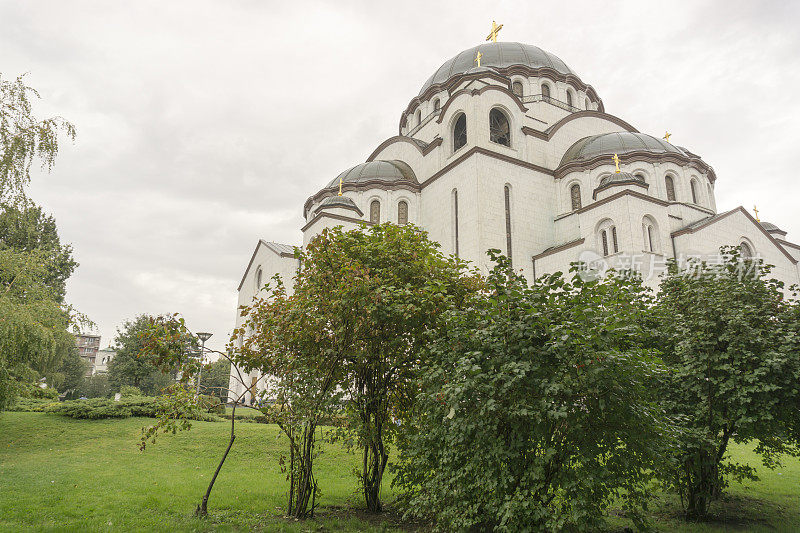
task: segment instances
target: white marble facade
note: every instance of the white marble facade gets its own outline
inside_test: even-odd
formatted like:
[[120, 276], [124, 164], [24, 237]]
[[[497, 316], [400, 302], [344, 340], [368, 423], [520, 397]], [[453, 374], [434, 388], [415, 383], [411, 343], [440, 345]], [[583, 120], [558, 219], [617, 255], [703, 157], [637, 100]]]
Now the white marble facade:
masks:
[[[788, 286], [800, 282], [800, 247], [787, 240], [786, 233], [770, 223], [759, 222], [742, 207], [718, 214], [714, 194], [718, 179], [712, 167], [688, 149], [640, 132], [624, 120], [606, 112], [598, 94], [558, 58], [531, 45], [497, 42], [465, 50], [442, 65], [402, 113], [398, 135], [382, 142], [365, 162], [336, 176], [303, 205], [302, 247], [325, 227], [355, 228], [363, 223], [408, 221], [426, 230], [446, 254], [455, 253], [486, 271], [491, 267], [485, 252], [492, 247], [511, 255], [513, 267], [530, 279], [545, 273], [568, 270], [571, 262], [592, 257], [611, 266], [640, 268], [653, 287], [666, 260], [693, 256], [713, 260], [721, 245], [738, 245], [775, 266], [772, 274]], [[248, 304], [270, 277], [279, 273], [289, 286], [298, 265], [291, 246], [260, 240], [247, 266], [239, 288], [239, 305]], [[472, 62], [479, 50], [483, 54], [480, 68]], [[239, 392], [245, 390], [232, 379], [230, 387]], [[619, 155], [619, 174], [611, 157]], [[466, 141], [461, 147], [463, 129], [466, 124]], [[503, 118], [491, 125], [490, 116]], [[343, 196], [338, 197], [340, 176]], [[242, 321], [237, 310], [237, 328]]]

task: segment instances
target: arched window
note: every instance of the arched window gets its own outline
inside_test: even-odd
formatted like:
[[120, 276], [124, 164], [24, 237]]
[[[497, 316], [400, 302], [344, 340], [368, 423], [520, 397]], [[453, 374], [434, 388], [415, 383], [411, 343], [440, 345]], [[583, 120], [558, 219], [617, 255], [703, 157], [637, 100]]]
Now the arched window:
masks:
[[453, 241], [454, 256], [459, 257], [459, 228], [458, 205], [458, 193], [456, 189], [453, 189], [452, 194], [452, 201], [451, 205], [452, 217], [451, 217]]
[[408, 205], [406, 201], [402, 200], [398, 203], [398, 224], [403, 225], [408, 223]]
[[435, 99], [433, 103], [434, 107], [434, 111], [438, 111], [440, 108], [440, 101], [437, 97], [437, 99]]
[[380, 202], [377, 200], [373, 200], [370, 205], [370, 222], [376, 224], [380, 224]]
[[490, 141], [507, 146], [510, 146], [510, 129], [509, 122], [505, 114], [497, 108], [495, 108], [490, 111], [489, 119], [490, 123]]
[[668, 174], [665, 178], [666, 193], [668, 201], [676, 201], [674, 182], [673, 178]]
[[416, 124], [418, 127], [421, 123], [421, 111], [419, 110], [417, 110], [415, 114]]
[[642, 223], [644, 250], [650, 252], [657, 252], [660, 250], [658, 233], [656, 229], [656, 222], [649, 216], [645, 216]]
[[710, 182], [707, 186], [708, 193], [709, 207], [714, 208], [713, 193], [713, 192]]
[[550, 97], [550, 89], [548, 84], [544, 83], [543, 83], [541, 88], [541, 92], [544, 99], [549, 99]]
[[619, 251], [618, 248], [617, 234], [615, 226], [611, 226], [610, 230], [611, 232], [613, 249], [613, 253], [617, 253]]
[[522, 98], [523, 94], [523, 86], [521, 82], [519, 81], [514, 81], [512, 84], [512, 90], [513, 94], [520, 98]]
[[467, 144], [467, 130], [466, 115], [462, 113], [458, 117], [455, 122], [453, 130], [453, 152], [457, 151]]
[[581, 209], [582, 203], [580, 185], [576, 183], [570, 187], [571, 207], [573, 211]]
[[262, 267], [258, 267], [256, 274], [255, 280], [256, 290], [258, 291], [262, 289], [263, 285], [262, 286], [263, 276], [263, 272], [261, 268]]
[[752, 258], [754, 254], [753, 253], [752, 249], [748, 243], [744, 242], [743, 241], [740, 245], [740, 257], [743, 259], [748, 259]]
[[567, 90], [566, 94], [567, 104], [568, 106], [572, 107], [573, 103], [573, 100], [571, 91]]
[[692, 198], [692, 201], [694, 204], [698, 204], [697, 187], [696, 182], [693, 178], [690, 182], [690, 186]]
[[587, 97], [585, 100], [585, 109], [588, 110], [590, 109], [590, 101]]
[[601, 239], [603, 256], [608, 256], [609, 254], [608, 241], [607, 234], [606, 230], [602, 230], [601, 233]]
[[510, 187], [509, 185], [505, 185], [504, 190], [505, 214], [506, 241], [507, 249], [507, 254], [510, 266], [512, 262], [512, 237], [511, 222]]

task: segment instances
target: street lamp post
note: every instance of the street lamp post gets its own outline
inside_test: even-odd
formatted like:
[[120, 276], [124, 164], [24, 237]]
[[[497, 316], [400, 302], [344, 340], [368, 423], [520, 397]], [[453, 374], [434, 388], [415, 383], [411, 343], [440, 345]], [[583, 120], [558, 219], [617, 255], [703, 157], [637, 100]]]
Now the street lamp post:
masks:
[[197, 336], [201, 341], [200, 362], [200, 366], [197, 379], [196, 389], [196, 393], [199, 398], [200, 392], [200, 383], [202, 375], [202, 367], [204, 356], [204, 345], [206, 341], [212, 336], [212, 333], [204, 332], [198, 332]]

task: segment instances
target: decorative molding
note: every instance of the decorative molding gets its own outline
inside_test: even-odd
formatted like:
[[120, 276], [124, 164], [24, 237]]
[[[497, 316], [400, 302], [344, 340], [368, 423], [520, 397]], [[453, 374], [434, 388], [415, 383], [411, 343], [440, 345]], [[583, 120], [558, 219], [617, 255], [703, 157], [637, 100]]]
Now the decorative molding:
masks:
[[[364, 213], [357, 206], [353, 205], [321, 205], [315, 209], [314, 214], [316, 215], [319, 211], [329, 209], [335, 209], [337, 208], [350, 210], [356, 212], [359, 216], [363, 217]], [[325, 197], [327, 198], [331, 196]]]
[[301, 228], [301, 231], [305, 231], [319, 220], [323, 218], [330, 218], [336, 220], [347, 222], [350, 222], [358, 224], [365, 224], [370, 226], [375, 224], [369, 221], [341, 215], [335, 214], [333, 213], [321, 212], [316, 214], [310, 221]]
[[377, 155], [388, 146], [396, 142], [406, 142], [412, 145], [419, 151], [421, 155], [425, 155], [424, 148], [422, 147], [410, 137], [401, 135], [397, 135], [385, 140], [372, 152], [366, 160], [366, 162], [370, 162], [374, 160]]
[[476, 154], [484, 155], [488, 157], [500, 160], [552, 176], [553, 171], [544, 167], [534, 164], [503, 154], [477, 146], [473, 146], [463, 154], [422, 182], [421, 187], [423, 189], [439, 178], [446, 174], [465, 160], [470, 157]]
[[[376, 189], [387, 191], [398, 190], [406, 190], [414, 192], [418, 192], [422, 189], [419, 184], [406, 181], [400, 182], [387, 182], [382, 180], [374, 179], [372, 180], [367, 180], [355, 183], [344, 182], [342, 185], [342, 192], [357, 191]], [[338, 185], [334, 186], [326, 187], [316, 193], [307, 199], [304, 205], [303, 212], [303, 217], [306, 218], [309, 210], [313, 204], [327, 197], [338, 193]]]
[[446, 110], [447, 110], [457, 97], [463, 94], [469, 95], [470, 97], [479, 96], [488, 91], [499, 91], [511, 97], [512, 99], [523, 113], [528, 111], [518, 96], [514, 94], [510, 89], [493, 85], [488, 85], [480, 89], [462, 89], [453, 94], [442, 107], [436, 122], [441, 124], [444, 118]]
[[589, 117], [604, 119], [617, 125], [629, 132], [638, 133], [638, 130], [627, 122], [620, 118], [602, 111], [597, 110], [584, 110], [571, 113], [548, 128], [545, 132], [548, 136], [548, 140], [560, 129], [569, 122], [582, 118]]
[[427, 155], [429, 153], [435, 148], [440, 146], [443, 142], [443, 138], [438, 136], [435, 139], [429, 143], [423, 151], [423, 156]]
[[582, 244], [585, 242], [585, 238], [580, 238], [569, 242], [555, 247], [549, 248], [542, 252], [538, 254], [533, 256], [532, 259], [534, 262], [537, 260], [577, 246]]
[[675, 238], [683, 235], [692, 234], [720, 221], [737, 212], [740, 212], [756, 226], [783, 254], [793, 264], [797, 264], [798, 260], [793, 257], [790, 253], [781, 246], [780, 242], [776, 239], [743, 207], [740, 206], [715, 217], [711, 217], [694, 227], [690, 226], [671, 233], [671, 237]]
[[604, 185], [599, 186], [593, 190], [593, 200], [596, 200], [598, 193], [611, 188], [619, 186], [634, 185], [649, 189], [649, 184], [636, 179], [628, 179], [624, 181], [611, 182]]
[[[628, 163], [636, 162], [657, 163], [669, 162], [681, 165], [687, 165], [692, 167], [702, 173], [707, 173], [709, 179], [713, 184], [716, 179], [714, 169], [701, 159], [676, 153], [655, 153], [641, 150], [643, 151], [636, 151], [626, 152], [618, 154], [621, 162]], [[574, 161], [567, 163], [556, 168], [554, 174], [556, 178], [561, 178], [572, 172], [578, 171], [591, 170], [604, 165], [610, 165], [609, 159], [608, 155], [599, 155], [590, 159]]]

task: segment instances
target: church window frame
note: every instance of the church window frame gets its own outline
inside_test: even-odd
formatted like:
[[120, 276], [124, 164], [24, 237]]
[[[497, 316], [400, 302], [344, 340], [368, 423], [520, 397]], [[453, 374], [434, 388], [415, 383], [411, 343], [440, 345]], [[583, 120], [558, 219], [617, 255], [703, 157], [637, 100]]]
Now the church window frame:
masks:
[[433, 102], [433, 108], [434, 112], [439, 111], [441, 107], [441, 102], [439, 98], [435, 98]]
[[255, 280], [255, 288], [256, 292], [260, 291], [262, 289], [263, 285], [262, 283], [263, 279], [263, 270], [260, 264], [257, 268], [255, 275], [254, 282]]
[[739, 248], [740, 260], [749, 260], [755, 257], [755, 250], [752, 244], [749, 240], [743, 238], [740, 239]]
[[616, 226], [612, 220], [608, 218], [605, 218], [598, 223], [596, 227], [596, 233], [598, 242], [598, 246], [604, 258], [619, 252], [619, 245]]
[[509, 265], [512, 265], [513, 261], [512, 234], [512, 207], [511, 202], [512, 188], [510, 184], [505, 184], [504, 189], [505, 224], [506, 238], [506, 254], [509, 261]]
[[665, 178], [665, 186], [667, 201], [672, 202], [678, 201], [676, 199], [675, 181], [674, 178], [671, 174], [666, 174], [664, 180]]
[[546, 101], [550, 99], [551, 97], [551, 91], [550, 87], [548, 83], [542, 83], [541, 86], [541, 94], [544, 100]]
[[416, 126], [420, 126], [422, 122], [421, 111], [420, 109], [417, 109], [415, 113], [415, 118]]
[[451, 220], [452, 228], [453, 248], [455, 257], [459, 257], [459, 217], [458, 194], [458, 190], [454, 188], [451, 193]]
[[398, 201], [397, 208], [397, 215], [398, 225], [404, 225], [408, 224], [409, 218], [409, 206], [406, 200], [403, 199]]
[[654, 253], [660, 253], [661, 248], [659, 235], [658, 226], [654, 218], [650, 215], [645, 215], [642, 220], [642, 224], [644, 251]]
[[566, 102], [569, 107], [574, 107], [573, 104], [573, 97], [571, 89], [567, 89], [566, 92]]
[[453, 119], [452, 135], [453, 139], [453, 153], [457, 152], [467, 144], [468, 140], [468, 132], [466, 114], [460, 111]]
[[490, 141], [494, 143], [509, 147], [511, 147], [511, 121], [507, 113], [499, 107], [493, 107], [489, 113], [489, 119]]
[[375, 224], [380, 224], [381, 210], [381, 204], [380, 200], [376, 198], [370, 201], [370, 223]]
[[590, 110], [591, 108], [591, 106], [589, 98], [585, 98], [585, 110]]
[[692, 203], [696, 205], [700, 205], [699, 198], [698, 189], [697, 191], [698, 185], [697, 180], [693, 177], [690, 181], [690, 186], [692, 201]]
[[575, 182], [570, 185], [569, 190], [571, 211], [576, 211], [582, 208], [582, 199], [581, 188], [580, 183]]
[[519, 80], [514, 80], [511, 85], [512, 93], [517, 97], [521, 99], [524, 95], [524, 88], [523, 83]]

